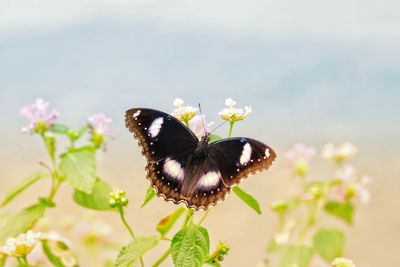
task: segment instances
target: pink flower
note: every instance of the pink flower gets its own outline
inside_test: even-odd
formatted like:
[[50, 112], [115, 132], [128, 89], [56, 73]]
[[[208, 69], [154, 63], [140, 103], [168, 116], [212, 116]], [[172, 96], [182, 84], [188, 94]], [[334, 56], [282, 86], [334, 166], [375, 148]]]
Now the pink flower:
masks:
[[300, 176], [304, 176], [308, 171], [308, 166], [309, 162], [311, 159], [316, 153], [316, 149], [313, 147], [307, 147], [306, 145], [302, 144], [295, 144], [286, 154], [286, 158], [294, 169], [295, 173]]
[[94, 133], [107, 136], [108, 135], [110, 135], [110, 129], [109, 127], [112, 121], [112, 120], [102, 113], [97, 113], [88, 117], [88, 124], [91, 129]]
[[50, 113], [48, 113], [48, 109], [49, 103], [39, 98], [32, 104], [21, 108], [20, 113], [21, 116], [26, 118], [29, 122], [28, 126], [22, 128], [22, 132], [31, 134], [36, 131], [39, 132], [43, 132], [50, 128], [56, 121], [60, 113], [54, 110]]
[[[191, 130], [195, 133], [196, 136], [200, 139], [207, 133], [211, 130], [208, 128], [214, 124], [214, 122], [206, 123], [205, 119], [205, 115], [199, 116], [201, 115], [198, 115], [194, 117], [189, 121], [189, 126]], [[204, 125], [203, 127], [203, 123], [204, 121]]]
[[346, 165], [336, 171], [336, 178], [339, 179], [339, 183], [334, 187], [332, 191], [335, 197], [339, 199], [340, 202], [345, 202], [354, 197], [358, 197], [361, 203], [366, 204], [370, 201], [370, 193], [369, 188], [373, 180], [368, 176], [364, 175], [360, 177], [356, 169], [350, 165]]

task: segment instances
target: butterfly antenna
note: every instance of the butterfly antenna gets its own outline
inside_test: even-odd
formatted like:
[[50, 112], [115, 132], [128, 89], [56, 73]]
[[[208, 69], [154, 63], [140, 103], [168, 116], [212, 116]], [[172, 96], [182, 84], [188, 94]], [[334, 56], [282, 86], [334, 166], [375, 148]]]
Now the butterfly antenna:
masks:
[[233, 115], [227, 120], [225, 120], [218, 125], [213, 129], [209, 132], [211, 133], [218, 129], [219, 128], [231, 119], [234, 115]]
[[203, 127], [205, 135], [209, 134], [208, 133], [206, 129], [206, 128], [203, 115], [202, 112], [200, 103], [198, 104], [199, 108], [200, 114]]

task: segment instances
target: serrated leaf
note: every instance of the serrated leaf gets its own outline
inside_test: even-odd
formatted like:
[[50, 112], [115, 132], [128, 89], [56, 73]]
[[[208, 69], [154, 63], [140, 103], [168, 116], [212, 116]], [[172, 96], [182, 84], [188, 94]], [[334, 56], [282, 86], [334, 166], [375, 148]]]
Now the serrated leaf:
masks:
[[282, 258], [281, 262], [279, 266], [282, 267], [291, 267], [295, 266], [300, 267], [307, 267], [311, 259], [313, 253], [313, 249], [309, 247], [301, 245], [297, 245], [295, 246], [290, 246], [285, 252], [282, 256]]
[[211, 143], [222, 139], [222, 137], [218, 135], [214, 134], [209, 134], [209, 143]]
[[7, 204], [17, 196], [32, 185], [33, 184], [42, 178], [43, 178], [49, 175], [47, 173], [37, 172], [28, 177], [27, 177], [12, 187], [6, 195], [1, 205], [0, 206], [3, 207]]
[[180, 217], [185, 210], [185, 208], [181, 207], [177, 209], [174, 212], [169, 215], [165, 217], [157, 224], [156, 229], [162, 236], [166, 235]]
[[210, 245], [209, 237], [208, 233], [206, 229], [200, 226], [196, 225], [191, 225], [193, 226], [186, 227], [179, 231], [173, 238], [171, 244], [171, 253], [173, 261], [175, 267], [197, 267], [201, 266], [209, 253]]
[[260, 206], [258, 202], [253, 196], [246, 192], [241, 188], [238, 186], [236, 186], [232, 188], [232, 191], [245, 203], [259, 214], [263, 213], [262, 212]]
[[94, 184], [92, 192], [89, 194], [79, 190], [75, 190], [73, 196], [73, 200], [78, 204], [86, 208], [97, 210], [111, 210], [111, 209], [108, 197], [109, 193], [112, 191], [112, 187], [105, 181], [98, 178]]
[[156, 194], [155, 189], [151, 186], [147, 189], [145, 198], [142, 205], [141, 204], [141, 208], [142, 208], [154, 198]]
[[69, 127], [65, 125], [59, 124], [56, 123], [55, 125], [54, 123], [50, 129], [52, 132], [62, 134], [67, 134], [69, 130]]
[[330, 262], [336, 258], [343, 256], [345, 244], [345, 237], [344, 233], [340, 230], [335, 228], [320, 228], [315, 234], [313, 238], [313, 242], [314, 250], [322, 257], [329, 262]]
[[159, 241], [159, 237], [155, 236], [138, 236], [131, 241], [128, 245], [122, 248], [116, 260], [115, 267], [129, 267], [148, 251], [157, 245], [158, 241]]
[[96, 163], [94, 153], [87, 149], [83, 149], [65, 153], [62, 157], [59, 165], [59, 169], [62, 175], [68, 183], [76, 189], [84, 192], [88, 194], [91, 193], [96, 180]]
[[43, 216], [46, 208], [46, 206], [41, 204], [37, 204], [30, 207], [24, 209], [15, 214], [8, 217], [3, 225], [0, 230], [0, 246], [10, 237], [15, 237], [21, 233], [26, 232], [37, 220]]
[[343, 220], [349, 224], [352, 224], [353, 218], [354, 206], [350, 203], [342, 203], [335, 201], [329, 201], [325, 204], [324, 208], [326, 212], [330, 214]]
[[43, 251], [44, 253], [52, 264], [57, 267], [61, 267], [78, 266], [78, 264], [77, 260], [69, 250], [67, 245], [64, 243], [59, 241], [49, 240], [44, 240], [42, 241], [42, 245]]

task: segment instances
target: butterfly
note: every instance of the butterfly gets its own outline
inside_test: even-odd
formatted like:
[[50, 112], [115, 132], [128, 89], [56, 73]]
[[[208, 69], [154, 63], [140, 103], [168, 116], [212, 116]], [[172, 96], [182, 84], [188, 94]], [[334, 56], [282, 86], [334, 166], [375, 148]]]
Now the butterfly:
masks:
[[275, 152], [268, 146], [261, 142], [254, 139], [243, 137], [228, 138], [209, 143], [209, 134], [207, 133], [199, 140], [193, 132], [180, 121], [171, 115], [157, 110], [145, 108], [132, 108], [125, 113], [126, 126], [136, 139], [141, 149], [142, 154], [146, 160], [146, 170], [147, 178], [158, 195], [167, 201], [171, 201], [176, 204], [183, 203], [189, 208], [197, 210], [205, 210], [219, 203], [229, 195], [231, 188], [238, 184], [244, 179], [253, 174], [268, 169], [276, 157]]

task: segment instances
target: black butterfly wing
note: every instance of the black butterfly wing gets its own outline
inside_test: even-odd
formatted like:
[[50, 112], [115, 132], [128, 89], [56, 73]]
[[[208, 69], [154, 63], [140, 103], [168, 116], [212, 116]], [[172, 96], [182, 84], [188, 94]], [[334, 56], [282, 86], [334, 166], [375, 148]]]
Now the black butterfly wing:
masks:
[[[205, 210], [223, 200], [228, 195], [230, 188], [225, 186], [223, 182], [217, 166], [215, 162], [208, 158], [198, 161], [190, 157], [182, 157], [168, 158], [156, 163], [148, 163], [147, 168], [148, 174], [153, 184], [157, 189], [158, 194], [168, 201], [172, 201], [176, 204], [183, 203], [189, 208], [197, 210]], [[182, 162], [182, 165], [178, 165]]]
[[196, 148], [199, 142], [196, 136], [183, 124], [171, 115], [157, 110], [142, 108], [135, 108], [127, 111], [125, 117], [126, 127], [132, 132], [140, 147], [143, 155], [147, 161], [146, 168], [147, 178], [156, 191], [158, 195], [169, 201], [176, 203], [182, 202], [178, 194], [183, 180], [184, 170], [187, 160]]
[[224, 185], [230, 188], [240, 183], [244, 179], [251, 175], [261, 171], [266, 170], [271, 166], [276, 157], [276, 153], [270, 147], [263, 143], [254, 139], [242, 137], [235, 138], [230, 138], [219, 140], [210, 144], [209, 149], [209, 156], [214, 163], [218, 166]]
[[144, 108], [136, 108], [128, 110], [125, 114], [126, 127], [132, 132], [140, 147], [143, 155], [148, 162], [156, 162], [172, 155], [179, 155], [185, 153], [189, 153], [197, 147], [198, 141], [197, 137], [181, 122], [169, 114], [156, 110]]

